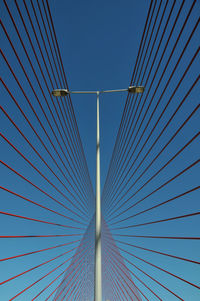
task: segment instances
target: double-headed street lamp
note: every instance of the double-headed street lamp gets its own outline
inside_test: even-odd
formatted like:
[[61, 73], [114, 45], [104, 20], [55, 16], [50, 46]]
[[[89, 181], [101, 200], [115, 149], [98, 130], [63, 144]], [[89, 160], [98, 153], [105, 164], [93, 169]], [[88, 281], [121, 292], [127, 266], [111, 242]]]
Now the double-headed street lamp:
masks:
[[102, 301], [102, 283], [101, 260], [101, 210], [100, 187], [100, 136], [99, 113], [99, 95], [105, 93], [123, 92], [136, 93], [144, 93], [144, 86], [130, 86], [126, 89], [111, 90], [95, 91], [70, 91], [66, 89], [57, 89], [52, 91], [53, 96], [59, 97], [62, 96], [66, 96], [69, 94], [97, 94], [97, 133], [96, 156], [96, 208], [95, 212], [96, 216], [95, 243], [95, 301]]

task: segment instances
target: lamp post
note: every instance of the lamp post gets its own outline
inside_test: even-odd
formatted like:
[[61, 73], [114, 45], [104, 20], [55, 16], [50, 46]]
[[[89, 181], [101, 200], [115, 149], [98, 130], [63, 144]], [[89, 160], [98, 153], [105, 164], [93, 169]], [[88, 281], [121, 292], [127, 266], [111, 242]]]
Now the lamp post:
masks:
[[66, 89], [58, 89], [52, 91], [53, 96], [59, 97], [60, 96], [66, 96], [69, 94], [96, 94], [97, 98], [97, 124], [96, 147], [96, 208], [95, 213], [96, 217], [95, 238], [95, 294], [94, 292], [95, 297], [95, 301], [102, 301], [102, 275], [101, 268], [102, 270], [101, 257], [101, 210], [100, 187], [100, 135], [99, 112], [99, 98], [100, 94], [107, 93], [123, 92], [136, 93], [144, 93], [144, 86], [131, 86], [127, 89], [110, 90], [96, 91], [70, 91]]

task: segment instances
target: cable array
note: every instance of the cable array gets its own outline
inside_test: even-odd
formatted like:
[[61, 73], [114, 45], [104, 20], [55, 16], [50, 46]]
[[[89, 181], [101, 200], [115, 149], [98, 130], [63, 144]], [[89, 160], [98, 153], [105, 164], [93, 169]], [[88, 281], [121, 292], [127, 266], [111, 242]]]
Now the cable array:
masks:
[[[58, 87], [68, 87], [66, 76], [52, 16], [48, 0], [36, 1], [13, 1], [12, 5], [6, 0], [2, 2], [1, 36], [3, 43], [0, 51], [3, 68], [7, 71], [1, 76], [2, 90], [1, 117], [2, 123], [1, 142], [2, 146], [1, 169], [5, 179], [1, 184], [2, 205], [0, 213], [2, 222], [1, 241], [1, 271], [4, 271], [0, 279], [1, 297], [6, 300], [22, 299], [45, 300], [55, 298], [59, 299], [56, 294], [64, 281], [66, 286], [63, 290], [65, 294], [64, 298], [77, 298], [81, 289], [76, 286], [83, 274], [91, 279], [91, 271], [85, 269], [88, 259], [92, 264], [94, 250], [94, 217], [95, 197], [72, 103], [70, 96], [57, 98], [52, 97], [51, 91]], [[89, 280], [85, 284], [85, 295]], [[66, 285], [67, 278], [70, 286]]]
[[[200, 107], [198, 91], [200, 75], [197, 66], [199, 55], [198, 35], [199, 31], [198, 1], [168, 1], [154, 0], [150, 2], [129, 86], [140, 85], [146, 87], [143, 94], [128, 94], [102, 192], [102, 274], [103, 300], [137, 300], [200, 300], [199, 273], [199, 237], [198, 224], [200, 215], [198, 203], [199, 197], [199, 112]], [[65, 97], [53, 98], [51, 91], [59, 86], [69, 89], [52, 14], [48, 0], [13, 1], [12, 6], [9, 1], [2, 0], [1, 38], [3, 42], [0, 51], [4, 73], [1, 78], [2, 87], [1, 120], [1, 168], [3, 176], [0, 187], [2, 197], [0, 210], [1, 222], [1, 259], [0, 291], [2, 300], [94, 300], [95, 216], [95, 196], [70, 94]]]
[[[197, 230], [200, 212], [198, 207], [199, 191], [200, 186], [197, 174], [200, 161], [198, 149], [199, 137], [199, 127], [197, 122], [199, 115], [199, 97], [197, 92], [200, 77], [197, 65], [199, 57], [199, 47], [196, 42], [199, 32], [199, 18], [196, 14], [197, 1], [175, 1], [151, 1], [148, 12], [130, 84], [144, 86], [146, 91], [142, 94], [128, 95], [126, 100], [111, 159], [102, 193], [102, 202], [104, 222], [103, 244], [110, 262], [108, 270], [112, 270], [109, 277], [105, 263], [105, 273], [114, 287], [108, 292], [110, 300], [138, 300], [138, 296], [130, 296], [130, 290], [128, 281], [130, 274], [141, 300], [184, 300], [191, 299], [198, 300], [200, 293], [198, 281], [199, 263], [199, 234]], [[122, 264], [128, 273], [122, 281]], [[117, 275], [121, 278], [120, 285], [124, 285], [120, 290]]]

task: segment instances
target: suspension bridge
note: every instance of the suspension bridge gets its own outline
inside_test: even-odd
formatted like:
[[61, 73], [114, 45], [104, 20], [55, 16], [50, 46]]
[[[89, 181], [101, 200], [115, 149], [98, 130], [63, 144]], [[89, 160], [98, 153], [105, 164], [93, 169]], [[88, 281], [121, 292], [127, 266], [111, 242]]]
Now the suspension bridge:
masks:
[[[130, 81], [125, 88], [123, 110], [106, 176], [103, 182], [100, 201], [101, 209], [101, 230], [99, 234], [101, 239], [101, 301], [124, 300], [158, 300], [171, 301], [175, 300], [200, 301], [200, 278], [199, 191], [199, 123], [199, 14], [200, 8], [198, 0], [147, 1], [146, 17], [136, 56]], [[70, 91], [67, 80], [71, 70], [64, 71], [62, 44], [57, 37], [56, 22], [50, 1], [3, 0], [1, 4], [1, 71], [1, 127], [0, 242], [0, 300], [63, 300], [100, 301], [95, 294], [96, 245], [95, 240], [96, 216], [96, 194], [87, 160], [74, 107], [72, 93], [56, 97], [51, 94], [54, 89], [61, 88]], [[145, 86], [144, 93], [131, 93], [130, 87]]]

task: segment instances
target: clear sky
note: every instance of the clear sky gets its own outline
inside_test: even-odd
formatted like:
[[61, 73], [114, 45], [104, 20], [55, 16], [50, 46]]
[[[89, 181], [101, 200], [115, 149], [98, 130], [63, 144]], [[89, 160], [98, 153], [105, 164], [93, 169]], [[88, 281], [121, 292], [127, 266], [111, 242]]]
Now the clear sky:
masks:
[[[75, 194], [77, 189], [73, 190], [65, 178], [71, 181], [66, 170], [38, 122], [40, 119], [68, 168], [71, 163], [68, 153], [63, 154], [57, 143], [56, 136], [64, 150], [66, 148], [55, 125], [53, 118], [60, 124], [48, 91], [61, 87], [54, 82], [52, 88], [23, 0], [17, 1], [47, 82], [46, 86], [14, 0], [1, 1], [0, 15], [2, 20], [1, 27], [1, 77], [34, 127], [44, 144], [41, 143], [18, 109], [11, 96], [2, 84], [0, 121], [2, 134], [0, 142], [1, 152], [1, 160], [38, 186], [55, 199], [65, 204], [69, 209], [74, 210], [74, 198], [72, 203], [68, 202], [63, 194], [71, 201], [71, 195], [67, 192], [66, 187]], [[94, 90], [127, 88], [130, 84], [149, 8], [150, 1], [123, 0], [49, 1], [50, 7], [69, 88], [73, 90]], [[128, 145], [130, 146], [151, 99], [152, 103], [128, 156], [129, 158], [158, 101], [177, 62], [178, 66], [146, 131], [134, 155], [130, 160], [126, 173], [144, 143], [144, 148], [125, 180], [126, 182], [156, 139], [199, 75], [199, 53], [194, 56], [199, 48], [199, 1], [196, 1], [169, 63], [168, 60], [193, 2], [192, 0], [174, 1], [170, 0], [165, 8], [166, 1], [152, 1], [155, 9], [145, 48], [149, 42], [149, 46], [142, 71], [148, 66], [143, 80], [136, 78], [136, 84], [146, 84], [144, 96], [131, 99], [132, 104], [139, 99], [139, 111], [148, 92], [147, 102], [136, 125], [136, 129]], [[127, 208], [149, 194], [158, 187], [199, 159], [199, 137], [195, 138], [183, 151], [139, 192], [140, 187], [146, 182], [199, 132], [199, 82], [197, 82], [177, 114], [144, 162], [120, 193], [119, 198], [123, 195], [162, 149], [193, 111], [197, 108], [195, 113], [144, 175], [122, 199], [121, 204], [129, 198], [123, 209]], [[114, 238], [124, 242], [185, 258], [198, 261], [200, 252], [199, 240], [180, 240], [121, 237], [114, 234], [168, 236], [199, 236], [199, 216], [195, 216], [147, 226], [111, 231]], [[101, 190], [103, 190], [127, 95], [117, 94], [100, 95], [101, 167]], [[199, 186], [199, 163], [132, 209], [110, 221], [109, 218], [118, 214], [122, 209], [109, 217], [109, 207], [104, 204], [114, 202], [111, 212], [117, 208], [117, 200], [113, 202], [115, 190], [107, 199], [103, 199], [103, 213], [108, 224], [130, 216]], [[95, 192], [96, 144], [96, 95], [84, 96], [72, 95], [72, 101], [93, 187]], [[116, 224], [110, 225], [111, 228], [124, 227], [197, 212], [200, 198], [199, 189], [165, 205], [149, 212]], [[200, 272], [197, 264], [134, 248], [118, 242], [117, 246], [145, 259], [194, 284], [199, 285]], [[77, 227], [82, 225], [40, 208], [1, 189], [0, 194], [0, 211]], [[46, 195], [29, 184], [2, 164], [0, 172], [1, 186], [72, 218], [77, 216], [62, 208]], [[68, 229], [24, 220], [0, 214], [0, 235], [34, 235], [82, 233], [84, 229]], [[0, 259], [78, 240], [79, 236], [69, 238], [1, 239]], [[73, 248], [78, 246], [79, 242], [46, 252], [1, 262], [0, 275], [0, 282], [7, 279]], [[200, 294], [197, 288], [162, 272], [120, 251], [125, 258], [135, 264], [185, 300], [190, 301], [200, 301]], [[56, 262], [28, 273], [0, 286], [0, 300], [6, 301], [58, 265], [65, 259], [59, 258]], [[128, 263], [128, 268], [132, 271], [165, 301], [179, 300]], [[31, 3], [33, 3], [44, 37], [46, 37], [37, 1], [26, 2], [43, 54], [45, 50]], [[34, 286], [18, 298], [18, 300], [30, 300], [60, 273], [56, 272]], [[35, 148], [64, 183], [60, 182], [40, 159], [2, 111], [8, 114]], [[188, 66], [188, 71], [159, 122], [153, 134], [146, 144], [145, 141]], [[43, 95], [9, 15], [5, 2], [8, 7], [19, 31], [43, 90]], [[57, 187], [58, 191], [38, 174], [7, 142], [6, 138]], [[4, 26], [36, 92], [35, 96], [6, 36]], [[9, 68], [6, 60], [10, 65], [34, 108], [39, 119], [33, 113]], [[160, 66], [159, 61], [182, 3], [182, 8], [171, 38]], [[157, 300], [153, 294], [132, 276], [133, 280], [149, 300]], [[36, 95], [43, 105], [55, 133], [54, 135], [37, 102]], [[117, 178], [120, 184], [123, 180], [123, 164], [129, 149], [123, 155]], [[162, 38], [162, 41], [148, 81], [147, 76], [159, 43]], [[152, 53], [149, 58], [162, 13], [164, 15]], [[57, 285], [54, 285], [36, 300], [44, 300]], [[92, 217], [94, 200], [90, 199], [89, 217]], [[158, 17], [152, 37], [148, 40], [158, 11]], [[157, 90], [156, 86], [166, 65], [167, 69]], [[52, 107], [53, 116], [49, 113], [44, 94]], [[152, 88], [150, 84], [158, 66], [158, 70]], [[46, 22], [42, 1], [39, 1], [43, 17]], [[184, 55], [178, 60], [186, 44], [187, 45]], [[74, 250], [64, 257], [67, 259], [74, 254]], [[166, 21], [175, 2], [169, 22]], [[188, 39], [195, 27], [194, 33], [187, 46]], [[163, 35], [164, 25], [168, 23], [165, 35]], [[130, 114], [129, 126], [135, 114]], [[56, 158], [54, 162], [46, 150]], [[67, 135], [63, 130], [59, 125], [62, 135]], [[50, 63], [47, 63], [52, 78]], [[110, 184], [107, 189], [113, 189]], [[194, 61], [189, 65], [193, 57]]]

